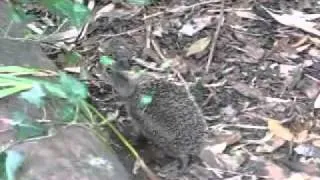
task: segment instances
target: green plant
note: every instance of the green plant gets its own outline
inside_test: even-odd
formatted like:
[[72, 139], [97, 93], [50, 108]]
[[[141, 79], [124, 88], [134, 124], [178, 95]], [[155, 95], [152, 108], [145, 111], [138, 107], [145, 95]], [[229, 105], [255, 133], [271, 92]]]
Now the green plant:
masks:
[[78, 2], [74, 2], [71, 0], [39, 0], [41, 1], [35, 0], [18, 0], [16, 1], [15, 1], [14, 5], [10, 7], [8, 11], [11, 15], [11, 19], [15, 22], [20, 22], [26, 19], [31, 17], [30, 15], [26, 15], [23, 10], [22, 6], [28, 4], [35, 4], [42, 5], [44, 9], [45, 8], [51, 13], [56, 15], [61, 18], [65, 18], [69, 20], [72, 24], [73, 25], [79, 28], [80, 28], [89, 20], [90, 16], [90, 11], [85, 5]]
[[[140, 163], [142, 167], [150, 176], [154, 176], [152, 173], [144, 163], [136, 151], [115, 127], [92, 105], [87, 102], [88, 92], [86, 85], [67, 74], [61, 72], [59, 73], [52, 72], [39, 69], [33, 69], [16, 66], [4, 66], [0, 68], [0, 99], [6, 97], [20, 93], [20, 98], [35, 106], [40, 109], [45, 107], [52, 99], [60, 102], [68, 106], [59, 106], [61, 109], [57, 108], [57, 112], [67, 107], [72, 109], [68, 111], [68, 116], [59, 116], [67, 119], [60, 119], [64, 122], [68, 122], [71, 118], [73, 123], [78, 122], [79, 117], [84, 116], [89, 120], [92, 127], [107, 125], [130, 151], [133, 155]], [[41, 123], [31, 119], [21, 112], [18, 111], [13, 113], [12, 119], [10, 123], [16, 130], [18, 139], [23, 140], [40, 136], [45, 135], [47, 130]], [[1, 158], [5, 152], [0, 152], [0, 170], [4, 169], [8, 170], [9, 166], [3, 164], [13, 164], [6, 162], [11, 159], [5, 158]], [[40, 79], [39, 76], [51, 76], [57, 80], [51, 81]], [[100, 118], [101, 122], [96, 121], [94, 117]], [[155, 176], [151, 179], [156, 179]], [[98, 137], [102, 138], [104, 137], [100, 136]]]

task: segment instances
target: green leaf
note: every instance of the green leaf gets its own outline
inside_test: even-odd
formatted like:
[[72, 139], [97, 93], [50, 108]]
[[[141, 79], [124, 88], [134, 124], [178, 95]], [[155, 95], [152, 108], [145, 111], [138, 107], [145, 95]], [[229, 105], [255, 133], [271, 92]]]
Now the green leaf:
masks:
[[34, 83], [32, 88], [28, 91], [21, 93], [20, 97], [23, 99], [27, 100], [30, 103], [36, 105], [39, 109], [43, 104], [43, 100], [42, 98], [46, 96], [46, 94], [43, 90], [43, 89], [39, 83]]
[[153, 0], [128, 0], [126, 1], [130, 4], [142, 6], [150, 5], [155, 1]]
[[19, 85], [17, 86], [11, 87], [0, 89], [0, 99], [14, 94], [22, 91], [30, 89], [33, 86], [31, 85]]
[[88, 90], [86, 86], [86, 85], [81, 82], [70, 76], [65, 73], [60, 73], [60, 82], [63, 90], [67, 95], [69, 100], [74, 103], [77, 103], [82, 100], [87, 98], [88, 96]]
[[21, 8], [15, 7], [15, 8], [11, 6], [12, 7], [8, 7], [7, 11], [11, 20], [16, 23], [19, 23], [23, 21], [24, 18], [25, 20], [25, 14]]
[[18, 75], [22, 74], [25, 75], [34, 74], [38, 72], [39, 72], [39, 70], [34, 68], [29, 68], [18, 66], [1, 66], [0, 69], [0, 73], [15, 73], [13, 74]]
[[56, 115], [65, 122], [69, 122], [73, 121], [75, 116], [76, 116], [76, 109], [72, 104], [66, 103], [65, 105], [57, 110]]
[[82, 27], [86, 21], [87, 21], [89, 17], [90, 11], [87, 7], [82, 4], [78, 3], [75, 3], [73, 7], [73, 13], [71, 17], [73, 23], [78, 27]]
[[114, 62], [114, 61], [111, 57], [107, 56], [101, 56], [100, 59], [100, 63], [106, 66], [109, 66], [113, 64]]
[[46, 1], [42, 1], [42, 2], [49, 10], [50, 11], [54, 12], [62, 16], [64, 16], [68, 18], [75, 26], [80, 27], [84, 25], [89, 18], [90, 12], [90, 11], [87, 7], [82, 4], [78, 3], [74, 3], [70, 0], [44, 0]]
[[35, 121], [31, 121], [24, 113], [20, 112], [15, 112], [13, 115], [13, 124], [16, 131], [16, 136], [18, 140], [24, 140], [30, 138], [46, 135], [46, 128], [39, 123]]
[[6, 152], [6, 158], [5, 165], [7, 177], [8, 180], [16, 180], [15, 175], [17, 171], [22, 165], [24, 161], [24, 157], [25, 158], [23, 154], [19, 152], [11, 150], [10, 150]]
[[5, 170], [6, 170], [5, 166], [7, 154], [4, 152], [0, 152], [0, 180], [8, 179], [6, 178], [6, 174]]
[[140, 99], [140, 103], [139, 101], [140, 106], [144, 107], [148, 105], [152, 102], [152, 95], [143, 95]]
[[16, 84], [24, 84], [27, 85], [25, 84], [33, 85], [31, 84], [37, 80], [34, 80], [30, 78], [26, 78], [18, 77], [12, 74], [0, 74], [0, 82], [14, 82]]
[[65, 59], [67, 64], [69, 65], [73, 65], [79, 62], [79, 61], [81, 57], [81, 56], [78, 52], [72, 51], [73, 52], [69, 52], [65, 54]]
[[51, 95], [61, 98], [67, 98], [67, 94], [63, 91], [62, 86], [59, 84], [52, 83], [48, 82], [44, 82], [46, 83], [42, 83], [48, 92], [52, 94]]

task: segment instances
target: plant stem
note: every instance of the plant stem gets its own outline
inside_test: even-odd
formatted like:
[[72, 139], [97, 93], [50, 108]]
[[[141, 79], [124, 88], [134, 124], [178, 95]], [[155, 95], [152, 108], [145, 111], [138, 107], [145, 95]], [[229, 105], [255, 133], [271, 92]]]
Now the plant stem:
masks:
[[104, 122], [116, 135], [121, 141], [129, 150], [133, 155], [138, 162], [140, 163], [141, 167], [147, 175], [151, 180], [159, 180], [159, 179], [148, 167], [144, 162], [137, 152], [132, 146], [118, 130], [99, 112], [95, 107], [88, 103], [86, 103], [87, 107], [93, 111], [96, 115], [103, 120], [103, 124]]

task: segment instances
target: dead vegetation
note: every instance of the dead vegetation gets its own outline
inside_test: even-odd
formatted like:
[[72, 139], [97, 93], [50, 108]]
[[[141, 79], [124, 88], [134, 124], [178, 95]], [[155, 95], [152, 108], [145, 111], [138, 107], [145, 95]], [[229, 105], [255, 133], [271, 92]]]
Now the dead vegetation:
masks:
[[[320, 31], [319, 22], [320, 2], [315, 0], [286, 1], [282, 0], [254, 0], [250, 1], [240, 0], [183, 0], [161, 1], [146, 7], [135, 6], [124, 2], [113, 3], [106, 0], [95, 1], [89, 0], [87, 6], [91, 5], [94, 13], [91, 20], [81, 31], [69, 30], [60, 30], [44, 39], [55, 46], [45, 47], [60, 67], [69, 72], [87, 74], [83, 77], [91, 82], [90, 87], [92, 100], [101, 111], [110, 116], [116, 114], [116, 125], [134, 143], [150, 167], [161, 177], [165, 179], [307, 179], [316, 179], [320, 177], [319, 162], [320, 155], [318, 111], [320, 106], [319, 89]], [[207, 146], [200, 155], [201, 162], [194, 162], [189, 168], [187, 173], [178, 177], [177, 164], [145, 142], [135, 141], [131, 132], [130, 119], [119, 102], [119, 98], [108, 83], [101, 81], [98, 62], [102, 55], [116, 56], [116, 60], [129, 59], [128, 67], [136, 72], [147, 71], [157, 76], [166, 77], [169, 81], [189, 87], [200, 82], [201, 87], [199, 103], [209, 125], [211, 136]], [[81, 63], [69, 65], [59, 56], [61, 49], [80, 53], [82, 57]], [[123, 155], [123, 161], [130, 171], [135, 168], [129, 158]], [[125, 149], [115, 144], [115, 149], [121, 154], [127, 154]]]

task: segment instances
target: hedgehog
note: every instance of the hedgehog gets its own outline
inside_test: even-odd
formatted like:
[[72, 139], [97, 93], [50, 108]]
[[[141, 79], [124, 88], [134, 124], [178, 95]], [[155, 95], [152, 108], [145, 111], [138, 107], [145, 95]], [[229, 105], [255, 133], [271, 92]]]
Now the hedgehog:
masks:
[[139, 130], [142, 136], [149, 140], [165, 152], [165, 154], [180, 161], [180, 169], [184, 172], [188, 166], [192, 157], [198, 157], [199, 154], [204, 145], [208, 128], [200, 108], [192, 96], [184, 86], [177, 85], [162, 78], [158, 78], [145, 74], [137, 78], [131, 78], [123, 72], [114, 68], [111, 71], [110, 76], [113, 87], [125, 103], [125, 106], [129, 116], [131, 116], [133, 123]]

